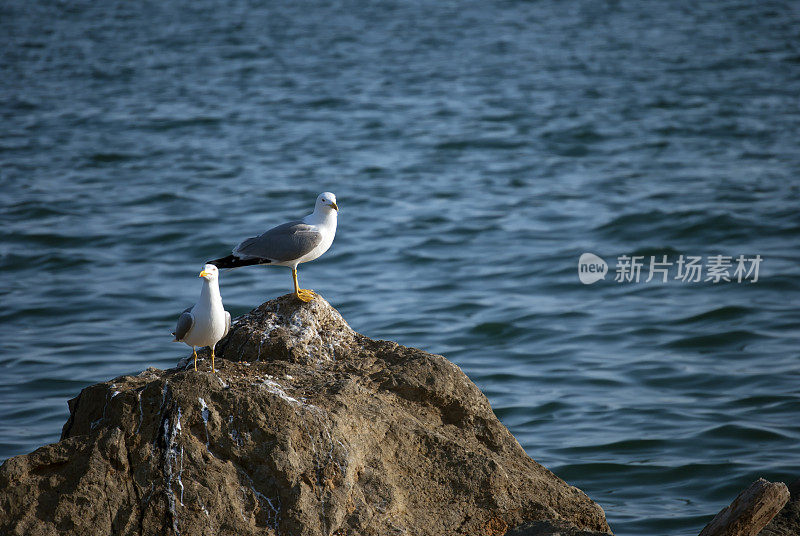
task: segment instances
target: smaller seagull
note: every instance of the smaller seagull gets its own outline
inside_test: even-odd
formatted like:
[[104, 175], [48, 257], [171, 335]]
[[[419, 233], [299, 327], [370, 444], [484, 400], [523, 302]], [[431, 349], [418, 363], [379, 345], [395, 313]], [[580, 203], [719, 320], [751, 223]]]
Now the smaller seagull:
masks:
[[259, 236], [246, 239], [234, 248], [231, 255], [207, 262], [220, 268], [234, 268], [252, 265], [266, 265], [289, 266], [292, 271], [295, 295], [304, 302], [311, 301], [316, 295], [313, 290], [299, 288], [297, 273], [297, 265], [318, 258], [330, 248], [336, 232], [338, 208], [335, 195], [329, 192], [324, 192], [317, 197], [314, 212], [306, 216], [301, 220], [291, 221], [270, 229]]
[[214, 372], [215, 344], [224, 337], [230, 329], [231, 321], [230, 313], [224, 310], [218, 283], [219, 272], [217, 267], [211, 264], [206, 264], [198, 276], [204, 279], [199, 301], [193, 306], [188, 308], [180, 315], [174, 333], [174, 342], [183, 342], [193, 348], [194, 367], [197, 371], [197, 358], [196, 347], [202, 347], [207, 346], [211, 348], [212, 366]]

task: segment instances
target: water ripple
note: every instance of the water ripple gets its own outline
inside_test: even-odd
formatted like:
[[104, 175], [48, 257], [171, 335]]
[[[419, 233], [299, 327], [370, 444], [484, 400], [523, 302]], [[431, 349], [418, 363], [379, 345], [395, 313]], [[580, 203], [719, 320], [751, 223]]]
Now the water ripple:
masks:
[[[198, 271], [206, 259], [226, 254], [236, 241], [306, 212], [320, 190], [336, 191], [341, 209], [337, 240], [323, 259], [300, 267], [301, 281], [327, 297], [359, 332], [446, 354], [486, 392], [495, 411], [530, 454], [603, 505], [613, 529], [620, 535], [696, 535], [710, 516], [757, 476], [786, 481], [797, 478], [798, 314], [794, 298], [800, 290], [798, 153], [795, 142], [800, 120], [796, 18], [785, 3], [620, 3], [500, 2], [363, 4], [353, 12], [340, 3], [307, 2], [252, 5], [237, 1], [223, 11], [202, 0], [189, 12], [176, 3], [51, 3], [11, 0], [0, 5], [0, 30], [4, 34], [0, 187], [3, 352], [0, 356], [0, 460], [56, 440], [67, 413], [65, 401], [88, 384], [153, 366], [169, 367], [186, 354], [168, 336], [177, 313], [196, 298]], [[761, 278], [756, 284], [615, 283], [612, 276], [587, 287], [576, 278], [577, 258], [588, 250], [610, 261], [620, 255], [763, 255]], [[235, 315], [292, 288], [288, 269], [269, 267], [224, 272], [222, 291], [226, 306]]]

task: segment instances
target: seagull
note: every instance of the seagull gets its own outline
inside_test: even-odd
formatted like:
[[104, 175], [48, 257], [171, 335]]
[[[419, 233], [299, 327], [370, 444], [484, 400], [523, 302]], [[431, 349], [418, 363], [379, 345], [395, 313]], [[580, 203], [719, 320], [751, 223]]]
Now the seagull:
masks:
[[277, 226], [256, 237], [249, 238], [238, 244], [229, 256], [207, 262], [220, 268], [235, 268], [243, 266], [268, 264], [291, 267], [295, 294], [303, 302], [310, 302], [317, 294], [312, 290], [299, 288], [297, 273], [297, 265], [318, 258], [330, 248], [336, 232], [338, 207], [335, 195], [329, 192], [323, 192], [317, 197], [314, 211], [301, 220], [291, 221]]
[[224, 310], [218, 283], [219, 272], [217, 267], [211, 264], [206, 264], [198, 276], [204, 279], [199, 301], [195, 305], [184, 310], [179, 318], [174, 333], [174, 342], [183, 342], [193, 348], [194, 366], [195, 372], [197, 368], [197, 358], [196, 347], [210, 346], [211, 350], [212, 364], [212, 372], [215, 371], [214, 363], [216, 343], [224, 337], [230, 329], [231, 321], [231, 316], [229, 312]]

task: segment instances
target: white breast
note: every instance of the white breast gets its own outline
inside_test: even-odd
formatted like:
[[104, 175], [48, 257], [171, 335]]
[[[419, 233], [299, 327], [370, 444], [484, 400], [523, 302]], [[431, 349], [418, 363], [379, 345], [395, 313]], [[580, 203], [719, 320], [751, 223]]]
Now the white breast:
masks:
[[183, 341], [189, 345], [201, 347], [214, 345], [225, 335], [226, 321], [224, 309], [221, 305], [208, 308], [198, 304], [193, 308], [191, 312], [194, 318], [194, 325]]
[[335, 212], [331, 216], [316, 224], [322, 236], [322, 241], [313, 249], [307, 254], [292, 262], [295, 266], [299, 264], [313, 260], [319, 257], [323, 254], [330, 248], [335, 237], [337, 222], [337, 218]]
[[226, 316], [219, 291], [218, 282], [214, 279], [213, 282], [204, 281], [200, 299], [190, 311], [194, 320], [192, 327], [183, 339], [186, 344], [193, 346], [211, 346], [217, 343], [225, 334], [227, 326]]

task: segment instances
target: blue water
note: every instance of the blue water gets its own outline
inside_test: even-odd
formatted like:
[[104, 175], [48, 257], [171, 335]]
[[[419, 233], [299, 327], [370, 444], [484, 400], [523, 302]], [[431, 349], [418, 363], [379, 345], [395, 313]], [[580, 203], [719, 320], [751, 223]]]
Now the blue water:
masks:
[[[321, 292], [359, 332], [445, 354], [474, 380], [530, 455], [599, 501], [617, 535], [692, 535], [742, 488], [759, 476], [787, 481], [800, 476], [800, 310], [800, 8], [793, 2], [468, 1], [335, 2], [114, 2], [9, 0], [0, 5], [0, 303], [0, 460], [57, 440], [67, 413], [66, 400], [91, 383], [150, 367], [169, 368], [188, 352], [168, 335], [179, 312], [197, 298], [202, 261], [226, 254], [238, 240], [310, 211], [319, 191], [335, 191], [341, 208], [337, 241], [324, 257], [300, 268], [300, 283]], [[762, 255], [758, 282], [616, 283], [614, 268], [620, 255], [717, 256]], [[290, 273], [284, 268], [252, 268], [223, 274], [223, 299], [234, 316], [291, 289]], [[606, 279], [589, 286], [578, 281], [577, 262], [582, 252], [594, 252], [611, 264]]]

